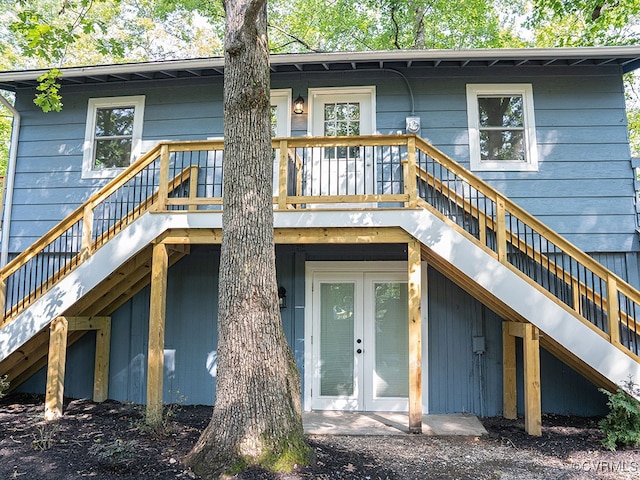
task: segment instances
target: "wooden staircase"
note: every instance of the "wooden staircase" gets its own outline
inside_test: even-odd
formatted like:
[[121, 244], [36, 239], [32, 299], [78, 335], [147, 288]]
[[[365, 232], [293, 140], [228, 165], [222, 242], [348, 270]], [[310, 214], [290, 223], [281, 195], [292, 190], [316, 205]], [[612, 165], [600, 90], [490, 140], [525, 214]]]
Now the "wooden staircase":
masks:
[[[351, 137], [274, 139], [273, 147], [279, 163], [278, 195], [273, 197], [276, 228], [308, 233], [322, 242], [322, 229], [339, 227], [363, 229], [397, 227], [421, 242], [421, 257], [510, 323], [535, 326], [542, 346], [599, 386], [614, 389], [631, 374], [640, 379], [640, 292], [631, 286], [435, 148], [413, 135]], [[163, 143], [158, 145], [0, 271], [0, 303], [5, 305], [5, 315], [0, 324], [0, 375], [7, 374], [14, 388], [45, 364], [49, 337], [47, 327], [57, 316], [80, 317], [108, 316], [149, 283], [152, 244], [169, 231], [172, 235], [170, 263], [188, 253], [188, 245], [199, 235], [204, 243], [213, 227], [219, 230], [222, 187], [222, 141]], [[311, 159], [320, 157], [321, 148], [354, 147], [402, 174], [389, 182], [388, 194], [361, 192], [354, 194], [311, 195], [305, 188], [305, 170]], [[535, 301], [536, 309], [509, 294], [509, 288], [517, 284]], [[566, 331], [582, 332], [596, 343], [591, 353]], [[73, 331], [68, 342], [77, 340], [83, 332]], [[335, 211], [339, 203], [349, 203], [351, 208]], [[366, 208], [353, 211], [352, 204], [362, 203]]]
[[[64, 316], [75, 318], [79, 317], [88, 318], [109, 316], [116, 310], [149, 284], [151, 279], [151, 261], [152, 247], [148, 246], [131, 259], [115, 270], [64, 313]], [[39, 331], [20, 347], [7, 356], [0, 364], [0, 376], [6, 375], [10, 383], [10, 390], [13, 390], [46, 365], [49, 346], [49, 332], [46, 328]], [[189, 253], [187, 248], [170, 250], [169, 264], [172, 265]], [[87, 334], [87, 330], [76, 330], [69, 333], [68, 347]]]

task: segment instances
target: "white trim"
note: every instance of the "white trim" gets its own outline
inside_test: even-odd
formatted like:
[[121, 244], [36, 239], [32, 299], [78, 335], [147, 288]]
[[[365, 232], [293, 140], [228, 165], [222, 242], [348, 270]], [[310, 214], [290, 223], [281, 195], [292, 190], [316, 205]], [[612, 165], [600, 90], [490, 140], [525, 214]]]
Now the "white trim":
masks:
[[10, 145], [4, 189], [4, 198], [4, 214], [1, 227], [2, 229], [1, 236], [0, 267], [4, 267], [8, 262], [11, 220], [12, 220], [13, 198], [15, 179], [17, 156], [21, 124], [21, 115], [15, 107], [2, 95], [0, 95], [0, 103], [13, 114], [12, 131], [10, 139]]
[[[536, 132], [533, 99], [533, 90], [531, 84], [467, 84], [466, 88], [469, 137], [470, 165], [472, 171], [538, 171], [538, 162]], [[525, 161], [482, 161], [480, 150], [480, 134], [478, 100], [478, 96], [489, 96], [491, 95], [521, 95], [523, 99], [523, 109], [525, 153]]]
[[277, 116], [276, 137], [291, 137], [291, 122], [292, 100], [292, 89], [272, 89], [270, 93], [271, 105], [277, 107]]
[[349, 96], [358, 95], [367, 96], [368, 98], [371, 111], [369, 116], [370, 122], [370, 127], [366, 129], [368, 131], [360, 131], [361, 135], [373, 134], [376, 130], [376, 86], [352, 86], [350, 87], [334, 87], [312, 88], [308, 89], [308, 113], [310, 121], [308, 123], [308, 135], [313, 135], [314, 123], [314, 105], [319, 101], [319, 97], [326, 96], [344, 96], [347, 101]]
[[[291, 137], [292, 89], [272, 89], [270, 93], [270, 100], [271, 106], [276, 106], [276, 128], [275, 137]], [[280, 159], [279, 154], [279, 149], [276, 149], [273, 159], [272, 170], [273, 185], [272, 192], [273, 196], [279, 196], [279, 163]]]
[[107, 168], [100, 170], [94, 170], [93, 166], [95, 154], [94, 147], [96, 112], [98, 108], [134, 107], [134, 120], [132, 136], [132, 145], [130, 163], [134, 161], [141, 153], [145, 98], [144, 94], [136, 96], [126, 96], [116, 97], [94, 98], [89, 99], [88, 103], [85, 136], [83, 147], [83, 161], [82, 178], [112, 178], [125, 168]]

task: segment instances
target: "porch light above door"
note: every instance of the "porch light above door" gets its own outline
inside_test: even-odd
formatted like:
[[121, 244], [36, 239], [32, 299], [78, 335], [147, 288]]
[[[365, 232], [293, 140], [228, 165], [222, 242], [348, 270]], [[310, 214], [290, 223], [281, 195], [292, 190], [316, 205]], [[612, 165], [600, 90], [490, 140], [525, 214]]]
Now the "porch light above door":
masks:
[[304, 99], [300, 94], [295, 100], [294, 102], [293, 111], [295, 114], [302, 114], [304, 111]]

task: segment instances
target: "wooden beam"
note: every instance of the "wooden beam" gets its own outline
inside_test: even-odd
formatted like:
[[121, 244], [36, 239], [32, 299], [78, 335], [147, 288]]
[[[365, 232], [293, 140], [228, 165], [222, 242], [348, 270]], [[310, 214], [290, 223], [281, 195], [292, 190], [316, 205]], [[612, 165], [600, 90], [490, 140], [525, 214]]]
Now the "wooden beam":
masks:
[[516, 377], [516, 345], [515, 338], [510, 332], [509, 326], [511, 322], [503, 322], [503, 417], [509, 419], [517, 419], [517, 400]]
[[168, 266], [168, 250], [166, 245], [160, 243], [153, 246], [151, 282], [149, 325], [148, 354], [147, 397], [146, 422], [150, 425], [157, 425], [161, 423], [163, 405], [162, 401], [163, 393], [164, 351], [164, 339]]
[[540, 361], [539, 332], [538, 328], [530, 324], [526, 324], [525, 327], [526, 334], [523, 340], [524, 354], [524, 385], [525, 407], [525, 430], [530, 435], [537, 436], [541, 436], [541, 398], [540, 375]]
[[402, 229], [397, 227], [337, 227], [335, 228], [279, 228], [274, 231], [274, 241], [278, 244], [312, 244], [316, 243], [339, 244], [362, 244], [385, 243], [405, 243], [410, 241], [410, 235]]
[[85, 330], [83, 331], [92, 330], [98, 330], [110, 327], [111, 317], [107, 316], [79, 316], [75, 317], [65, 317], [68, 323], [68, 330], [70, 331]]
[[64, 381], [66, 361], [67, 339], [68, 323], [64, 317], [58, 317], [51, 322], [50, 327], [50, 334], [46, 388], [45, 409], [45, 420], [49, 421], [58, 419], [62, 416], [64, 387]]
[[408, 308], [409, 360], [409, 433], [422, 433], [422, 356], [422, 344], [421, 335], [422, 331], [421, 308], [421, 285], [422, 271], [420, 242], [413, 240], [408, 243]]

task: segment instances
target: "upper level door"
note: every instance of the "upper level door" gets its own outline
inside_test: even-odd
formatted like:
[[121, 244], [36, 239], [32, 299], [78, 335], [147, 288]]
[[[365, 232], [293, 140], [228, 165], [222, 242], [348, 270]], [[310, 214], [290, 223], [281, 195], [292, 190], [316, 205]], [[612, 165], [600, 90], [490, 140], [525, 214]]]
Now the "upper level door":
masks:
[[[291, 136], [291, 126], [290, 115], [292, 107], [291, 104], [291, 89], [280, 89], [278, 90], [271, 90], [271, 107], [270, 111], [271, 119], [271, 131], [272, 137], [287, 137]], [[273, 195], [276, 196], [279, 194], [279, 152], [277, 148], [273, 154]]]
[[[363, 147], [355, 145], [340, 147], [328, 147], [314, 150], [309, 162], [305, 166], [305, 195], [320, 196], [365, 195], [375, 192], [375, 167], [372, 154]], [[310, 134], [314, 136], [352, 136], [373, 134], [375, 130], [375, 87], [354, 87], [348, 88], [309, 89], [310, 111]]]

